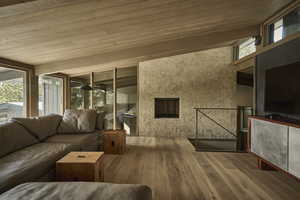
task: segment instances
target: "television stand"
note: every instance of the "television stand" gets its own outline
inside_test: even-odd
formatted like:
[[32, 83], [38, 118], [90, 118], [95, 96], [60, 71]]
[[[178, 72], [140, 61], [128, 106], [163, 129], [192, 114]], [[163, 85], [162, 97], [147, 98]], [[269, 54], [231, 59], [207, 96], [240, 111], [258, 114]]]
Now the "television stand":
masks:
[[271, 115], [267, 115], [263, 117], [260, 118], [263, 118], [268, 119], [273, 121], [277, 121], [278, 123], [281, 122], [287, 123], [295, 125], [300, 125], [300, 120], [298, 119], [289, 118], [278, 114], [269, 114]]
[[275, 120], [279, 120], [279, 122], [281, 118], [282, 120], [282, 116], [278, 114], [271, 114], [264, 116], [268, 119]]
[[257, 156], [258, 160], [258, 168], [266, 170], [275, 170], [283, 172], [300, 181], [300, 156], [299, 158], [300, 151], [298, 141], [300, 141], [300, 125], [295, 124], [290, 122], [292, 120], [288, 119], [289, 122], [283, 122], [282, 117], [280, 121], [263, 117], [251, 116], [249, 119], [249, 130], [248, 147], [248, 151]]

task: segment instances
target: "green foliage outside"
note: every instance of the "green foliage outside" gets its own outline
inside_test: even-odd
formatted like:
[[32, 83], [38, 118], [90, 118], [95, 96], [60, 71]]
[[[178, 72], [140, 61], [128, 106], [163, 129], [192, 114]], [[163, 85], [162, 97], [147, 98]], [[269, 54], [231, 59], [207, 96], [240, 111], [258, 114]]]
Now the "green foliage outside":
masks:
[[23, 102], [23, 85], [22, 81], [15, 79], [13, 80], [0, 82], [0, 105], [1, 103], [16, 102]]
[[84, 92], [79, 88], [81, 87], [72, 87], [71, 90], [71, 108], [74, 109], [81, 109], [83, 108], [84, 98]]

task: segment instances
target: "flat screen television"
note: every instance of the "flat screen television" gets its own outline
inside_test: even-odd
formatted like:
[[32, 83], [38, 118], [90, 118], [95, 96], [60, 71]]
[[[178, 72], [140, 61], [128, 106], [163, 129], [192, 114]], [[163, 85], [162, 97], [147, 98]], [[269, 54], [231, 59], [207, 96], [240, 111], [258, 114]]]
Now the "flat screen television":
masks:
[[265, 112], [280, 114], [300, 115], [300, 62], [295, 63], [284, 66], [276, 67], [266, 71], [265, 100]]

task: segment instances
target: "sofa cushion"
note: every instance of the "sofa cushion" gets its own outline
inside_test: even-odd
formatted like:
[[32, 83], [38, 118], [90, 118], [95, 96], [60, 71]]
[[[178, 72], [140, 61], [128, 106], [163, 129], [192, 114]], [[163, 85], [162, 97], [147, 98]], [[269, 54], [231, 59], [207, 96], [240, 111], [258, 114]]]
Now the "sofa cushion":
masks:
[[62, 121], [58, 129], [58, 133], [87, 133], [92, 132], [95, 130], [96, 124], [96, 120], [97, 114], [95, 110], [66, 110], [63, 117]]
[[79, 115], [77, 110], [66, 110], [64, 113], [62, 120], [58, 128], [58, 133], [74, 133], [79, 132], [78, 125], [78, 115]]
[[60, 182], [42, 183], [36, 182], [38, 183], [27, 183], [20, 185], [9, 191], [1, 195], [0, 196], [0, 200], [17, 200], [25, 198], [32, 200], [51, 199], [60, 200], [64, 199], [65, 200], [106, 200], [152, 200], [152, 193], [151, 189], [147, 186], [143, 185], [123, 184], [102, 183], [88, 182]]
[[5, 191], [19, 184], [26, 182], [32, 181], [44, 175], [51, 169], [55, 167], [55, 162], [71, 151], [75, 151], [79, 150], [76, 147], [69, 144], [43, 143], [39, 143], [34, 145], [30, 146], [1, 158], [0, 161], [0, 193]]
[[41, 141], [52, 135], [56, 134], [58, 126], [59, 126], [61, 119], [62, 121], [62, 116], [54, 114], [52, 114], [48, 115], [39, 117], [31, 118], [13, 118], [12, 120], [20, 124], [30, 132], [36, 136]]
[[0, 127], [0, 157], [2, 157], [8, 154], [31, 145], [38, 143], [38, 140], [27, 131], [27, 130], [17, 123], [13, 122], [6, 122], [8, 123], [1, 124]]
[[104, 123], [105, 113], [103, 112], [100, 113], [97, 113], [97, 114], [96, 129], [99, 130], [103, 130], [104, 128]]
[[63, 143], [75, 145], [82, 151], [96, 151], [99, 149], [98, 138], [99, 133], [92, 133], [88, 134], [60, 134], [49, 137], [45, 142], [56, 143]]

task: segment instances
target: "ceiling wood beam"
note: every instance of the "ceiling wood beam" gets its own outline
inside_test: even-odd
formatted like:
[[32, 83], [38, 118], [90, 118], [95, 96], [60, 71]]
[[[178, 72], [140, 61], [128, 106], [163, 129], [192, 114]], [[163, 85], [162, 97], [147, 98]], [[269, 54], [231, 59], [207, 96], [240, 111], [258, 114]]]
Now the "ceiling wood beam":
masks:
[[32, 65], [26, 64], [21, 62], [15, 61], [8, 59], [0, 57], [0, 67], [16, 68], [21, 69], [25, 69], [23, 68], [33, 70], [34, 68], [34, 66]]
[[121, 66], [126, 67], [135, 65], [139, 62], [151, 59], [168, 56], [175, 55], [217, 47], [219, 46], [230, 45], [232, 41], [243, 38], [255, 35], [259, 32], [259, 26], [251, 26], [240, 29], [223, 32], [217, 32], [202, 36], [196, 36], [185, 38], [167, 41], [150, 45], [117, 51], [113, 52], [78, 58], [36, 66], [36, 73], [39, 74], [47, 73], [62, 72], [71, 74], [76, 73], [81, 73], [89, 71], [98, 71], [107, 70], [114, 66], [117, 67]]
[[0, 18], [5, 17], [14, 16], [28, 13], [33, 15], [37, 12], [49, 9], [51, 9], [64, 6], [86, 2], [86, 0], [6, 0], [2, 1], [2, 0], [0, 2]]
[[0, 2], [0, 7], [10, 6], [12, 5], [24, 3], [29, 2], [36, 1], [38, 0], [3, 0], [1, 1]]

